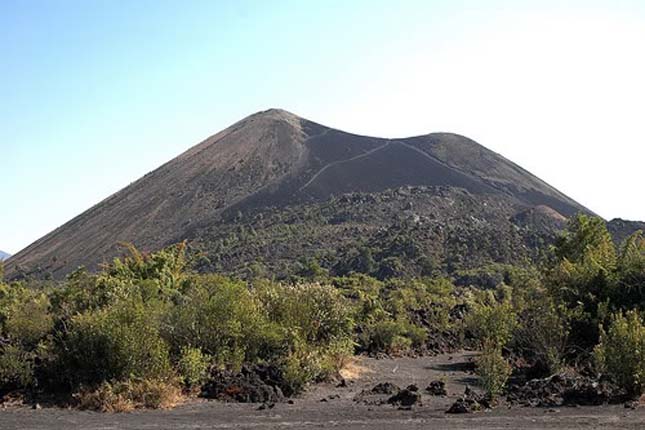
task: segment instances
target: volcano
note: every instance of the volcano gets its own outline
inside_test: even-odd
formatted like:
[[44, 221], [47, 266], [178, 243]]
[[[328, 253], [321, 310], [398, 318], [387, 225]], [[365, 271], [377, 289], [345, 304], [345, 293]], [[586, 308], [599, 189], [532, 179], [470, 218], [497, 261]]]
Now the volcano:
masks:
[[416, 137], [390, 139], [357, 135], [330, 128], [279, 109], [272, 109], [251, 115], [212, 136], [33, 243], [8, 260], [8, 273], [47, 273], [59, 278], [82, 265], [92, 270], [121, 253], [120, 242], [132, 243], [140, 249], [152, 251], [185, 240], [202, 255], [198, 270], [231, 272], [243, 275], [262, 271], [286, 275], [297, 261], [303, 268], [309, 260], [332, 272], [354, 271], [363, 263], [382, 275], [393, 270], [416, 275], [433, 269], [451, 271], [489, 262], [505, 263], [534, 258], [570, 215], [591, 211], [512, 162], [465, 137], [449, 133], [434, 133]]

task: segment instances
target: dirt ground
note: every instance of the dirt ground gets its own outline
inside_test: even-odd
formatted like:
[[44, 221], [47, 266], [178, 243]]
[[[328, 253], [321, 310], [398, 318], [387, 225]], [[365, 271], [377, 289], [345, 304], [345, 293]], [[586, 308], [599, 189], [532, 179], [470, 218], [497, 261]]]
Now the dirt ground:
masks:
[[[347, 369], [347, 387], [339, 387], [334, 384], [324, 384], [313, 387], [300, 397], [293, 400], [293, 404], [283, 403], [261, 409], [259, 404], [239, 404], [200, 400], [191, 402], [168, 411], [139, 411], [122, 414], [108, 414], [53, 408], [33, 409], [25, 407], [0, 408], [0, 429], [93, 429], [97, 430], [124, 429], [313, 429], [321, 428], [356, 429], [419, 429], [423, 428], [456, 429], [484, 428], [489, 429], [645, 429], [645, 405], [634, 410], [618, 405], [594, 407], [533, 408], [501, 406], [491, 411], [459, 415], [445, 414], [446, 410], [464, 391], [466, 385], [472, 385], [475, 380], [467, 368], [473, 353], [465, 352], [432, 357], [385, 359], [362, 358]], [[375, 396], [356, 396], [364, 390], [368, 391], [379, 382], [391, 382], [402, 388], [415, 383], [423, 393], [421, 405], [405, 411], [388, 404], [379, 404]], [[431, 396], [423, 391], [432, 380], [445, 380], [448, 395], [444, 397]]]

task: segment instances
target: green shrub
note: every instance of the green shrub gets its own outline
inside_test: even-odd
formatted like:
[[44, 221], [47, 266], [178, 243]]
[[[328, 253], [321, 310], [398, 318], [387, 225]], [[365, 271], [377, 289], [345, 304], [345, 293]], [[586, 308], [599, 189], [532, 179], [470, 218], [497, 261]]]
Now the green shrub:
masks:
[[300, 341], [296, 341], [291, 352], [283, 359], [279, 361], [283, 376], [284, 381], [283, 390], [287, 396], [299, 393], [309, 382], [318, 382], [327, 380], [331, 376], [337, 375], [352, 354], [353, 350], [353, 343], [349, 340], [341, 340], [327, 345], [323, 347], [317, 347]]
[[472, 304], [472, 308], [467, 317], [466, 322], [468, 329], [482, 345], [487, 344], [495, 345], [500, 348], [504, 347], [511, 339], [514, 330], [517, 324], [517, 317], [514, 309], [510, 302], [506, 301], [501, 303], [497, 302], [490, 292], [486, 292], [486, 297], [482, 300], [476, 301]]
[[284, 359], [280, 361], [280, 365], [284, 382], [282, 387], [285, 394], [289, 396], [299, 393], [309, 382], [315, 380], [318, 373], [319, 366], [317, 362], [318, 358], [316, 353], [313, 349], [303, 345], [296, 345], [291, 353], [287, 355]]
[[412, 349], [413, 343], [411, 339], [402, 335], [396, 335], [391, 338], [389, 345], [383, 351], [394, 354], [400, 354], [408, 352]]
[[347, 278], [337, 278], [333, 281], [352, 302], [358, 334], [357, 338], [360, 350], [371, 352], [403, 353], [413, 348], [418, 348], [426, 342], [429, 330], [444, 333], [454, 330], [450, 314], [451, 310], [457, 303], [453, 284], [445, 279], [413, 279], [407, 280], [391, 279], [385, 283], [365, 275], [353, 275]]
[[178, 370], [183, 379], [184, 384], [188, 389], [195, 387], [200, 386], [205, 380], [208, 375], [208, 371], [211, 363], [211, 357], [205, 354], [198, 348], [186, 347], [182, 347], [177, 365]]
[[553, 302], [551, 298], [540, 291], [535, 291], [524, 296], [525, 306], [518, 317], [518, 323], [513, 336], [512, 349], [531, 360], [549, 374], [554, 374], [561, 370], [564, 360], [569, 332], [568, 323], [563, 310]]
[[[187, 273], [186, 269], [188, 262], [186, 255], [186, 243], [182, 242], [151, 254], [145, 254], [141, 252], [131, 244], [122, 244], [131, 254], [120, 259], [118, 258], [99, 275], [99, 283], [103, 282], [110, 283], [116, 287], [120, 280], [121, 287], [140, 281], [150, 280], [156, 284], [159, 293], [168, 294], [175, 290], [179, 289]], [[130, 292], [118, 287], [119, 292], [128, 296]]]
[[421, 347], [426, 341], [428, 336], [427, 330], [423, 327], [418, 326], [411, 323], [407, 325], [405, 333], [406, 338], [410, 339], [411, 346], [415, 348]]
[[617, 276], [618, 287], [613, 290], [614, 293], [611, 299], [616, 308], [625, 310], [630, 309], [638, 309], [645, 312], [645, 283], [645, 234], [641, 231], [637, 231], [625, 240], [618, 259]]
[[639, 395], [645, 391], [645, 326], [642, 319], [636, 311], [630, 311], [625, 314], [619, 313], [612, 316], [610, 326], [606, 332], [601, 328], [600, 344], [594, 349], [594, 354], [599, 370], [606, 373], [621, 386], [627, 390], [630, 394]]
[[169, 343], [174, 354], [179, 354], [183, 346], [189, 345], [197, 348], [212, 357], [216, 365], [238, 370], [244, 360], [255, 361], [257, 357], [254, 347], [260, 341], [261, 329], [263, 322], [262, 309], [245, 284], [215, 275], [192, 277], [182, 289], [176, 301], [176, 305], [169, 311], [164, 323], [163, 336]]
[[159, 333], [157, 310], [145, 305], [137, 300], [120, 302], [110, 307], [96, 311], [80, 314], [71, 319], [68, 335], [62, 339], [59, 351], [60, 367], [66, 371], [62, 376], [73, 386], [80, 384], [92, 385], [111, 380], [120, 380], [131, 377], [152, 378], [164, 377], [170, 373], [170, 366], [168, 348]]
[[486, 342], [483, 347], [482, 351], [476, 362], [476, 372], [480, 379], [480, 383], [488, 395], [493, 398], [502, 391], [512, 371], [511, 367], [502, 354], [500, 346], [492, 342]]
[[281, 367], [286, 384], [284, 388], [286, 393], [297, 393], [309, 382], [325, 379], [338, 372], [349, 356], [353, 353], [354, 345], [352, 338], [354, 329], [352, 310], [348, 302], [337, 289], [331, 286], [315, 284], [301, 284], [290, 286], [268, 283], [256, 286], [254, 292], [267, 320], [260, 330], [264, 340], [254, 342], [264, 346], [260, 358], [271, 360]]
[[353, 274], [350, 276], [342, 277], [338, 277], [333, 280], [334, 285], [349, 302], [352, 307], [354, 320], [358, 324], [363, 324], [370, 323], [381, 318], [386, 315], [383, 305], [383, 301], [380, 295], [383, 287], [383, 282], [364, 274]]
[[33, 356], [18, 346], [10, 345], [5, 345], [0, 351], [0, 390], [5, 389], [28, 388], [34, 381], [34, 369]]
[[361, 349], [370, 352], [387, 351], [392, 352], [395, 337], [400, 336], [403, 331], [399, 324], [392, 320], [385, 320], [375, 322], [364, 327], [358, 338]]
[[34, 349], [40, 340], [44, 338], [53, 328], [53, 319], [49, 311], [49, 301], [46, 295], [23, 287], [19, 285], [12, 285], [0, 288], [0, 336], [6, 336], [13, 344], [19, 344], [29, 350]]
[[454, 329], [451, 319], [451, 311], [458, 303], [454, 284], [449, 280], [445, 278], [438, 278], [434, 279], [425, 279], [424, 283], [426, 291], [430, 299], [430, 303], [426, 307], [428, 323], [432, 329], [440, 331], [449, 331]]
[[338, 376], [340, 372], [350, 361], [352, 356], [354, 355], [355, 343], [351, 338], [346, 338], [333, 342], [324, 348], [322, 358], [320, 364], [320, 370], [317, 378], [321, 380], [326, 380], [334, 376]]
[[0, 283], [0, 389], [18, 389], [30, 387], [36, 384], [35, 375], [35, 369], [39, 356], [39, 347], [49, 336], [53, 328], [53, 319], [49, 310], [49, 301], [46, 295], [37, 291], [28, 289], [19, 284], [5, 285]]
[[450, 318], [450, 312], [456, 302], [454, 286], [449, 280], [442, 278], [437, 279], [407, 280], [391, 280], [382, 292], [383, 307], [397, 320], [404, 320], [412, 324], [426, 326], [429, 330], [440, 331], [447, 331], [452, 329]]
[[300, 284], [291, 286], [276, 284], [269, 284], [256, 289], [256, 296], [262, 304], [268, 318], [272, 322], [278, 324], [286, 330], [296, 332], [299, 338], [309, 343], [321, 345], [340, 339], [347, 338], [352, 336], [354, 324], [350, 307], [338, 290], [331, 286], [316, 284]]
[[616, 248], [603, 219], [579, 215], [570, 221], [568, 229], [558, 241], [555, 248], [556, 262], [548, 274], [548, 283], [552, 296], [567, 309], [567, 316], [571, 323], [571, 340], [580, 349], [589, 349], [598, 342], [598, 327], [603, 324], [610, 310], [619, 310], [618, 303], [613, 300], [621, 288], [617, 267], [618, 262]]
[[425, 329], [414, 325], [404, 321], [387, 320], [378, 321], [366, 326], [363, 331], [359, 335], [359, 343], [362, 349], [372, 353], [377, 352], [384, 352], [392, 354], [404, 353], [408, 351], [413, 347], [419, 347], [424, 343], [427, 337], [427, 333]]

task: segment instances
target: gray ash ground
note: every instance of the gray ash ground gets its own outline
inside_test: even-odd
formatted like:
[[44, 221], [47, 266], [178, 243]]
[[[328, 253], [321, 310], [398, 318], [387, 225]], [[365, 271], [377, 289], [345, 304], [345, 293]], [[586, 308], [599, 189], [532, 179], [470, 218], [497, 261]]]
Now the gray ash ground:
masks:
[[[263, 408], [257, 403], [234, 403], [210, 400], [195, 400], [171, 410], [143, 411], [121, 414], [108, 414], [53, 408], [33, 409], [26, 407], [10, 407], [0, 410], [0, 429], [86, 429], [90, 430], [109, 429], [309, 429], [327, 428], [350, 429], [420, 429], [424, 428], [457, 429], [485, 428], [490, 429], [645, 429], [645, 406], [626, 408], [623, 404], [598, 406], [528, 407], [507, 404], [504, 400], [495, 409], [465, 414], [447, 414], [446, 412], [458, 399], [463, 398], [467, 386], [475, 387], [476, 380], [468, 364], [475, 353], [463, 352], [432, 357], [383, 359], [363, 358], [347, 370], [345, 384], [336, 382], [314, 386], [291, 402], [282, 402]], [[447, 395], [433, 395], [426, 389], [434, 381], [444, 381]], [[411, 399], [416, 391], [420, 399], [408, 407], [400, 401], [387, 401], [407, 389], [408, 393], [399, 400]], [[372, 391], [380, 383], [389, 383], [387, 389]]]

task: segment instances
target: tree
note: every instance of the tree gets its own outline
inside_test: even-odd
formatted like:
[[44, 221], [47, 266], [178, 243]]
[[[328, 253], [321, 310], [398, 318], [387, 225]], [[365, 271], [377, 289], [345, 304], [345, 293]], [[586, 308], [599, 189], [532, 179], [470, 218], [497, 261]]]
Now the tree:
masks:
[[611, 298], [615, 296], [617, 285], [617, 268], [618, 260], [615, 246], [602, 219], [583, 215], [579, 215], [571, 220], [567, 231], [558, 241], [555, 248], [556, 262], [549, 275], [549, 287], [554, 298], [564, 306], [571, 322], [572, 339], [576, 345], [585, 349], [591, 347], [597, 343], [599, 333], [597, 327], [607, 319], [610, 309], [616, 304], [611, 302]]
[[642, 231], [637, 231], [627, 239], [622, 247], [618, 260], [617, 269], [617, 285], [613, 295], [612, 300], [618, 308], [625, 310], [637, 307], [645, 311], [645, 237]]

